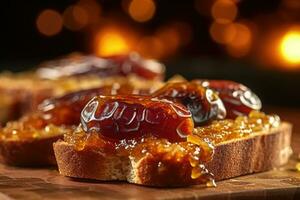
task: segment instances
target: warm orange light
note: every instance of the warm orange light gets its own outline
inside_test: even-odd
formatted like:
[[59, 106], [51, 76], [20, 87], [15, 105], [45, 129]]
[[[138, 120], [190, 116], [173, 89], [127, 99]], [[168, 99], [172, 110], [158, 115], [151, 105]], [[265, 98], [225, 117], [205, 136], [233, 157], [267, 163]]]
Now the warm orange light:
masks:
[[230, 23], [231, 24], [226, 24], [215, 22], [214, 21], [210, 28], [210, 34], [213, 40], [217, 42], [218, 43], [222, 44], [226, 44], [230, 43], [233, 39], [236, 33], [236, 30], [234, 26]]
[[139, 41], [138, 46], [137, 52], [139, 52], [143, 57], [150, 58], [155, 58], [157, 59], [163, 57], [165, 52], [164, 47], [165, 47], [163, 43], [159, 38], [150, 36], [145, 36], [147, 37], [144, 37]]
[[190, 24], [187, 23], [182, 21], [181, 22], [179, 21], [180, 22], [175, 22], [170, 25], [174, 30], [178, 33], [180, 41], [180, 45], [185, 45], [189, 43], [192, 40], [193, 36], [193, 30]]
[[217, 22], [222, 23], [229, 23], [233, 21], [236, 18], [238, 10], [236, 5], [235, 4], [232, 0], [217, 0], [213, 5], [211, 11], [213, 17]]
[[248, 26], [244, 25], [246, 24], [237, 23], [233, 23], [235, 24], [231, 24], [233, 31], [234, 29], [235, 34], [234, 34], [232, 39], [227, 45], [227, 50], [230, 55], [237, 57], [241, 57], [246, 55], [249, 51], [251, 46], [252, 38], [252, 33]]
[[149, 20], [154, 16], [156, 8], [155, 3], [154, 4], [153, 0], [132, 0], [129, 5], [129, 9], [128, 11], [131, 17], [136, 21], [141, 22], [145, 22]]
[[292, 64], [300, 64], [300, 31], [294, 30], [287, 32], [283, 37], [280, 43], [279, 49], [284, 60]]
[[88, 14], [87, 10], [83, 7], [78, 5], [73, 5], [75, 6], [70, 6], [66, 8], [63, 14], [64, 25], [69, 29], [74, 31], [78, 30], [82, 28], [88, 24]]
[[130, 50], [129, 42], [126, 38], [121, 32], [116, 29], [107, 29], [109, 30], [104, 30], [99, 33], [96, 38], [96, 54], [100, 56], [108, 56], [116, 54], [125, 54], [129, 52]]
[[165, 51], [164, 52], [164, 56], [167, 56], [172, 54], [175, 53], [178, 48], [180, 44], [180, 35], [178, 31], [174, 28], [171, 26], [165, 26], [158, 28], [158, 29], [155, 35], [159, 40], [163, 42], [164, 47]]
[[39, 14], [37, 18], [36, 25], [39, 32], [47, 36], [52, 36], [58, 34], [62, 29], [63, 22], [62, 17], [57, 11], [49, 9], [46, 9]]
[[250, 29], [246, 25], [238, 23], [235, 23], [231, 25], [233, 30], [234, 29], [235, 29], [235, 33], [233, 38], [230, 43], [230, 45], [238, 47], [239, 46], [244, 46], [249, 44], [249, 42], [251, 42], [252, 35]]

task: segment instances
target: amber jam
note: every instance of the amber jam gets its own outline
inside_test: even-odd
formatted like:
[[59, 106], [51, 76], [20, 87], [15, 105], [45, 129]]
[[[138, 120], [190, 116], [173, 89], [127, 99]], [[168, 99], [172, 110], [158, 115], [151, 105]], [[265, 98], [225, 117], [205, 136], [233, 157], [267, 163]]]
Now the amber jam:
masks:
[[267, 115], [257, 111], [253, 111], [247, 116], [239, 117], [234, 120], [230, 119], [220, 120], [213, 121], [210, 125], [195, 128], [192, 135], [191, 133], [187, 136], [185, 141], [175, 141], [171, 142], [166, 138], [158, 138], [154, 136], [144, 135], [143, 137], [133, 138], [129, 140], [124, 139], [111, 141], [97, 131], [85, 132], [81, 125], [74, 131], [70, 131], [65, 134], [64, 140], [69, 143], [74, 145], [76, 149], [80, 151], [90, 146], [97, 147], [105, 152], [111, 152], [116, 155], [123, 156], [131, 156], [138, 160], [139, 159], [147, 154], [151, 154], [155, 156], [161, 156], [161, 160], [165, 159], [180, 163], [187, 160], [191, 166], [191, 178], [199, 180], [199, 182], [205, 183], [209, 186], [213, 186], [215, 185], [212, 174], [205, 168], [206, 163], [212, 160], [214, 152], [214, 145], [234, 139], [237, 139], [250, 136], [260, 131], [266, 131], [279, 126], [280, 120], [278, 116], [274, 115]]
[[22, 119], [23, 120], [12, 122], [8, 122], [6, 126], [5, 127], [1, 129], [0, 139], [5, 140], [3, 139], [13, 140], [41, 138], [52, 137], [52, 136], [61, 135], [67, 132], [68, 131], [75, 129], [74, 128], [63, 126], [58, 126], [51, 124], [45, 124], [44, 122], [37, 119], [34, 122], [28, 123], [26, 117]]
[[181, 81], [183, 82], [172, 82], [168, 83], [164, 86], [152, 94], [153, 97], [168, 99], [175, 102], [180, 103], [184, 105], [189, 109], [192, 114], [193, 119], [196, 126], [201, 125], [215, 119], [223, 119], [226, 115], [226, 111], [223, 104], [221, 100], [215, 92], [210, 89], [203, 87], [199, 84], [195, 82]]
[[[89, 147], [96, 148], [108, 154], [109, 152], [115, 156], [124, 157], [125, 160], [127, 157], [133, 158], [137, 161], [149, 154], [157, 158], [158, 160], [181, 164], [182, 163], [190, 163], [191, 169], [191, 178], [196, 180], [200, 183], [206, 183], [213, 186], [214, 185], [213, 175], [205, 168], [205, 163], [211, 160], [214, 152], [214, 148], [208, 140], [204, 140], [196, 135], [188, 135], [186, 141], [180, 142], [171, 142], [167, 139], [146, 135], [146, 136], [128, 140], [126, 139], [116, 141], [112, 141], [94, 131], [87, 134], [80, 125], [75, 131], [71, 131], [64, 135], [64, 140], [70, 144], [73, 144], [76, 150], [80, 151]], [[163, 164], [159, 165], [157, 170], [164, 170]]]
[[170, 141], [184, 141], [187, 135], [192, 134], [194, 126], [190, 111], [182, 105], [166, 100], [162, 100], [145, 96], [130, 95], [125, 96], [118, 95], [116, 96], [97, 96], [90, 101], [81, 112], [81, 123], [84, 131], [89, 133], [93, 131], [97, 132], [103, 136], [113, 140], [129, 139], [143, 137], [146, 135], [151, 135], [158, 138], [166, 138]]
[[251, 111], [248, 116], [240, 116], [233, 120], [229, 119], [211, 122], [213, 123], [208, 126], [196, 128], [194, 133], [199, 137], [209, 139], [212, 143], [216, 144], [234, 139], [250, 136], [257, 132], [262, 131], [267, 131], [271, 129], [271, 128], [275, 128], [279, 126], [280, 122], [280, 118], [276, 115], [267, 115], [261, 112], [257, 111]]
[[29, 114], [23, 117], [19, 120], [14, 122], [9, 122], [5, 127], [0, 130], [0, 134], [2, 138], [31, 138], [42, 137], [52, 135], [58, 135], [63, 133], [67, 130], [80, 123], [80, 115], [81, 111], [84, 107], [94, 96], [102, 94], [108, 95], [117, 94], [126, 94], [137, 93], [146, 94], [150, 92], [145, 89], [141, 90], [134, 88], [129, 84], [114, 84], [110, 85], [92, 89], [83, 90], [76, 92], [70, 93], [61, 97], [54, 98], [46, 100], [41, 104], [39, 106], [38, 110], [34, 113]]

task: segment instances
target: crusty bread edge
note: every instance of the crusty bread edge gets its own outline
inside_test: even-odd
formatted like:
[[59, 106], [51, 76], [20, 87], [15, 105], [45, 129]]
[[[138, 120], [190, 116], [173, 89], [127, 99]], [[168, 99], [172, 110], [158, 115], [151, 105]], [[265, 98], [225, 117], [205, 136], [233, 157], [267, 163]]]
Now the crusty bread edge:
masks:
[[[150, 186], [163, 187], [186, 186], [200, 183], [199, 180], [191, 178], [191, 167], [187, 158], [180, 162], [178, 162], [174, 159], [167, 160], [158, 155], [147, 154], [147, 155], [138, 160], [132, 157], [127, 158], [111, 155], [92, 148], [86, 148], [81, 151], [75, 150], [73, 146], [61, 140], [53, 144], [59, 171], [62, 175], [77, 178], [91, 179], [107, 181], [116, 180], [124, 180], [132, 183]], [[291, 153], [290, 144], [292, 127], [289, 123], [283, 122], [279, 127], [267, 132], [262, 132], [249, 137], [234, 141], [227, 142], [216, 146], [213, 160], [207, 163], [207, 167], [215, 176], [215, 180], [221, 180], [252, 173], [270, 170], [286, 163]]]
[[42, 166], [52, 165], [56, 165], [56, 160], [54, 154], [53, 148], [53, 143], [58, 140], [63, 138], [63, 134], [41, 138], [36, 138], [20, 140], [12, 140], [6, 139], [0, 140], [0, 162], [5, 164], [17, 166], [33, 167]]

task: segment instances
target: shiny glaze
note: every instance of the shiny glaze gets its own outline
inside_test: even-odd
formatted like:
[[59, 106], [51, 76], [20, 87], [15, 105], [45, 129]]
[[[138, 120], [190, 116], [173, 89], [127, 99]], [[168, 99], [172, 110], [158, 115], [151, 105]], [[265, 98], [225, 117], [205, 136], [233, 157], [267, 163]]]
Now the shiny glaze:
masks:
[[193, 82], [197, 82], [203, 86], [206, 87], [210, 88], [216, 91], [223, 102], [227, 112], [227, 118], [235, 119], [238, 116], [247, 115], [253, 110], [260, 110], [262, 106], [260, 100], [257, 95], [253, 93], [250, 89], [243, 85], [242, 84], [231, 81], [225, 80], [199, 80]]
[[77, 126], [80, 122], [80, 117], [81, 111], [84, 107], [94, 96], [101, 95], [123, 94], [138, 93], [147, 93], [146, 89], [140, 91], [135, 89], [130, 85], [125, 84], [121, 85], [116, 83], [116, 84], [101, 87], [92, 89], [83, 90], [67, 94], [61, 97], [54, 98], [46, 100], [40, 105], [37, 111], [24, 116], [19, 120], [15, 122], [9, 122], [1, 131], [4, 137], [10, 138], [13, 137], [23, 138], [32, 137], [38, 137], [40, 133], [45, 132], [49, 135], [56, 131], [48, 131], [50, 127], [55, 127], [55, 129], [73, 126]]
[[37, 72], [40, 77], [48, 79], [55, 79], [68, 76], [95, 75], [100, 77], [121, 76], [126, 76], [130, 74], [134, 74], [140, 77], [151, 80], [162, 80], [164, 76], [165, 69], [163, 65], [153, 60], [148, 60], [141, 58], [137, 53], [131, 53], [127, 55], [119, 55], [107, 57], [88, 56], [84, 56], [80, 55], [63, 59], [51, 61], [44, 63], [41, 67]]
[[172, 142], [181, 141], [185, 140], [187, 135], [192, 134], [194, 126], [190, 111], [182, 105], [166, 100], [162, 100], [155, 98], [151, 98], [143, 96], [115, 95], [117, 96], [97, 96], [90, 101], [81, 112], [81, 125], [86, 133], [96, 132], [109, 139], [117, 140], [139, 138], [149, 135], [159, 138], [165, 138]]
[[196, 126], [203, 125], [203, 124], [215, 119], [221, 119], [225, 118], [226, 112], [222, 102], [215, 92], [196, 83], [184, 81], [185, 82], [174, 82], [168, 83], [163, 87], [152, 94], [152, 96], [163, 99], [167, 99], [185, 105], [189, 109], [192, 114], [194, 122]]

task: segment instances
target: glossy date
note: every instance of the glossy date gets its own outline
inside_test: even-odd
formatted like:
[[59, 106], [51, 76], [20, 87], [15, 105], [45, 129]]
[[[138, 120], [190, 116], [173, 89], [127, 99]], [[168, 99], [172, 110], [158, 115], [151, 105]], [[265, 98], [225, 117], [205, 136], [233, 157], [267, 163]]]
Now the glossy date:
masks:
[[193, 119], [196, 126], [201, 125], [211, 120], [218, 119], [222, 119], [226, 116], [226, 112], [222, 102], [216, 93], [210, 89], [208, 89], [196, 83], [184, 81], [185, 82], [176, 82], [168, 83], [163, 87], [152, 94], [152, 96], [162, 99], [167, 99], [185, 105], [192, 114]]
[[194, 82], [199, 82], [202, 86], [210, 88], [216, 91], [223, 102], [227, 112], [227, 118], [231, 118], [233, 119], [237, 117], [238, 116], [244, 115], [248, 115], [252, 110], [260, 110], [262, 106], [261, 102], [258, 96], [251, 91], [250, 89], [243, 85], [239, 83], [231, 81], [225, 80], [199, 80]]
[[192, 134], [194, 126], [190, 111], [182, 105], [166, 100], [160, 100], [156, 98], [149, 98], [142, 96], [120, 96], [98, 96], [94, 98], [86, 105], [81, 114], [81, 123], [84, 131], [88, 133], [93, 132], [98, 133], [107, 138], [114, 140], [118, 140], [139, 138], [151, 135], [160, 138], [165, 138], [173, 142], [186, 140], [187, 135]]
[[131, 85], [125, 85], [127, 84], [121, 85], [116, 83], [116, 84], [91, 89], [83, 90], [67, 94], [61, 97], [54, 98], [46, 100], [41, 104], [40, 104], [37, 112], [33, 116], [29, 116], [25, 118], [26, 120], [25, 124], [30, 125], [37, 127], [44, 126], [48, 124], [53, 124], [58, 126], [63, 125], [78, 125], [80, 122], [80, 114], [85, 105], [94, 97], [98, 95], [104, 95], [127, 94], [131, 94], [138, 91], [134, 89]]
[[141, 58], [137, 53], [131, 53], [127, 55], [119, 55], [107, 57], [85, 56], [80, 55], [72, 57], [68, 57], [60, 60], [49, 61], [45, 63], [38, 69], [37, 73], [40, 77], [48, 79], [55, 79], [63, 77], [73, 76], [90, 75], [96, 75], [100, 77], [122, 76], [126, 76], [130, 74], [134, 74], [140, 77], [151, 80], [163, 80], [165, 68], [164, 65], [158, 62], [153, 60], [149, 60]]

